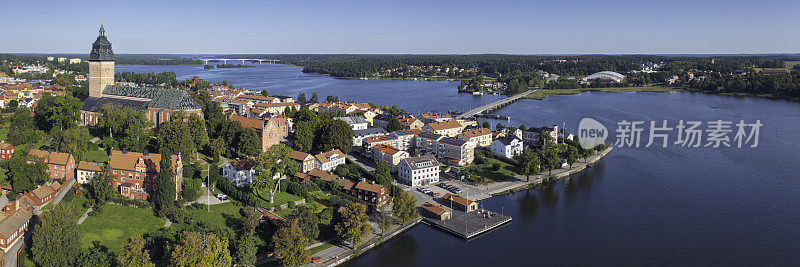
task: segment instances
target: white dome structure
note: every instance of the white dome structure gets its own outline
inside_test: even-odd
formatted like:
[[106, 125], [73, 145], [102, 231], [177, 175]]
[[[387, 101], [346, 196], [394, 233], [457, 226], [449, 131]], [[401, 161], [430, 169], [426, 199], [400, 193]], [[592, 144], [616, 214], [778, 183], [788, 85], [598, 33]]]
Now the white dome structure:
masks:
[[585, 81], [592, 81], [599, 78], [599, 79], [604, 80], [610, 80], [614, 82], [620, 82], [625, 79], [625, 76], [619, 73], [611, 71], [603, 71], [601, 72], [597, 72], [582, 79]]

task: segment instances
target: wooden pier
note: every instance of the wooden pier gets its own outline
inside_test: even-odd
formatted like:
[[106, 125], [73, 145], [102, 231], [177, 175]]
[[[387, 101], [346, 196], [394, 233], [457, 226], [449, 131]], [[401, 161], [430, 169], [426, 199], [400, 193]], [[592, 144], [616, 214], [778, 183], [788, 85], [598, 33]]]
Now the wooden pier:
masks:
[[450, 210], [451, 214], [451, 219], [441, 220], [425, 217], [423, 222], [429, 225], [465, 239], [469, 239], [492, 230], [505, 224], [513, 219], [509, 216], [503, 215], [486, 209], [480, 210], [467, 213], [459, 210]]

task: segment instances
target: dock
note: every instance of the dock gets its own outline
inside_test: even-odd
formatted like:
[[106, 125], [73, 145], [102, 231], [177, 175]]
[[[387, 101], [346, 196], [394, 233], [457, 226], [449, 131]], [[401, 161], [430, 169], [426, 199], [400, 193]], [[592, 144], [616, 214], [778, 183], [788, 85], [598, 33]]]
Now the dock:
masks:
[[505, 224], [513, 219], [509, 216], [504, 215], [485, 209], [481, 209], [467, 213], [460, 210], [454, 209], [449, 211], [451, 212], [451, 218], [443, 220], [425, 217], [423, 221], [424, 223], [452, 234], [465, 239], [469, 239], [492, 230]]

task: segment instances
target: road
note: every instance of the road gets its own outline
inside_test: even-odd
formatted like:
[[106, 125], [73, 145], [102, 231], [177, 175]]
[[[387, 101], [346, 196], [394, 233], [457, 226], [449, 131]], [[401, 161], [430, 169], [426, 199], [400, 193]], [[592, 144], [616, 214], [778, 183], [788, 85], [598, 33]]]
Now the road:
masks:
[[25, 240], [30, 235], [26, 233], [23, 237], [19, 238], [15, 244], [3, 255], [3, 262], [4, 260], [3, 267], [18, 267], [18, 253], [22, 247], [25, 242]]

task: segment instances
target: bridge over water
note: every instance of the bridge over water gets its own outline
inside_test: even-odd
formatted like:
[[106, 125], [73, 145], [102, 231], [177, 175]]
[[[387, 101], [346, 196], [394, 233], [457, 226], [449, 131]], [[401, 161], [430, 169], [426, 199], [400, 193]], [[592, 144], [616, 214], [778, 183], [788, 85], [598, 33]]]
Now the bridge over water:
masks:
[[223, 62], [223, 64], [227, 63], [227, 61], [241, 61], [243, 65], [246, 62], [257, 62], [260, 64], [263, 62], [272, 63], [276, 63], [280, 61], [281, 60], [267, 59], [243, 58], [233, 59], [227, 58], [212, 58], [208, 59], [200, 59], [198, 60], [202, 60], [204, 64], [208, 64], [209, 61], [212, 61]]
[[496, 101], [489, 104], [484, 105], [461, 114], [455, 117], [458, 119], [463, 119], [470, 118], [478, 114], [495, 111], [522, 98], [523, 97], [537, 90], [538, 89], [533, 89], [528, 91]]

